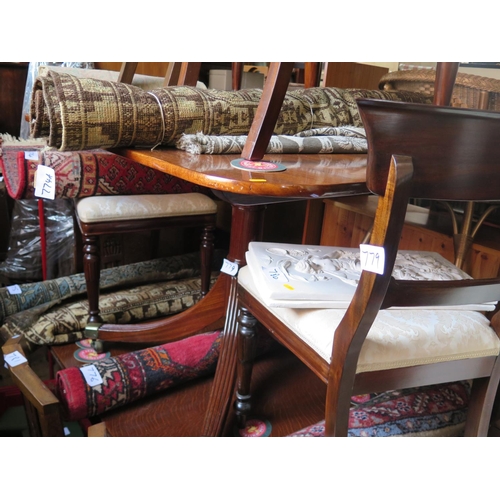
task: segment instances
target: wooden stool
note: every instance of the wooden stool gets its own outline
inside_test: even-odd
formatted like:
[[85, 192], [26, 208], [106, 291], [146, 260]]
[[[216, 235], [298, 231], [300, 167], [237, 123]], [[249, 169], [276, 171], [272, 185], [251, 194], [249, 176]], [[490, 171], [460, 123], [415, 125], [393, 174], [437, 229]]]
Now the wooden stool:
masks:
[[108, 234], [127, 233], [149, 230], [156, 230], [168, 227], [203, 227], [201, 246], [201, 278], [202, 296], [209, 290], [217, 206], [212, 199], [202, 193], [180, 193], [174, 194], [110, 196], [98, 196], [79, 199], [76, 203], [75, 216], [82, 235], [83, 243], [83, 264], [89, 303], [89, 323], [103, 324], [99, 308], [99, 287], [100, 269], [99, 236]]

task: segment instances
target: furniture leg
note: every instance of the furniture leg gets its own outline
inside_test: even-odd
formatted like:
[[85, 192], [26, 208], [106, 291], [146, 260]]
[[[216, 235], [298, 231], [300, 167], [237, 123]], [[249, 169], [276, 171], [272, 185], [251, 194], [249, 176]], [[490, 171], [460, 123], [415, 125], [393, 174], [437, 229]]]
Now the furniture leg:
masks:
[[100, 264], [99, 245], [99, 240], [98, 236], [86, 235], [82, 237], [84, 242], [83, 253], [84, 271], [87, 289], [89, 305], [89, 323], [103, 323], [101, 316], [100, 318], [99, 301]]
[[201, 268], [202, 272], [201, 279], [201, 285], [202, 297], [206, 296], [209, 290], [212, 263], [214, 247], [214, 243], [215, 235], [214, 237], [215, 226], [205, 226], [202, 231], [201, 246], [200, 256], [201, 258]]
[[233, 62], [232, 65], [232, 89], [236, 91], [241, 89], [242, 78], [243, 74], [243, 67], [244, 63], [240, 62]]
[[178, 85], [182, 85], [191, 86], [195, 87], [197, 83], [199, 76], [201, 68], [201, 62], [182, 62], [180, 68]]
[[294, 63], [272, 63], [271, 62], [261, 98], [244, 147], [242, 153], [242, 157], [249, 160], [261, 160], [265, 153], [277, 121], [290, 80], [291, 75], [294, 67]]
[[446, 106], [450, 105], [453, 90], [459, 66], [459, 63], [453, 62], [438, 62], [436, 68], [436, 78], [434, 88], [434, 98], [433, 102], [435, 105]]
[[[233, 394], [236, 375], [237, 343], [237, 276], [223, 275], [229, 279], [228, 288], [228, 294], [226, 298], [226, 318], [224, 328], [224, 337], [222, 341], [220, 354], [212, 386], [208, 408], [205, 417], [202, 435], [208, 437], [221, 436], [228, 413]], [[241, 266], [245, 264], [245, 253], [250, 241], [262, 240], [262, 235], [265, 205], [258, 205], [254, 206], [232, 206], [232, 225], [228, 260]]]
[[247, 419], [250, 415], [252, 407], [251, 400], [251, 392], [250, 392], [253, 363], [255, 356], [255, 349], [256, 327], [257, 321], [246, 308], [241, 307], [238, 320], [239, 324], [238, 333], [238, 355], [237, 376], [235, 410], [238, 426], [241, 428], [245, 427]]

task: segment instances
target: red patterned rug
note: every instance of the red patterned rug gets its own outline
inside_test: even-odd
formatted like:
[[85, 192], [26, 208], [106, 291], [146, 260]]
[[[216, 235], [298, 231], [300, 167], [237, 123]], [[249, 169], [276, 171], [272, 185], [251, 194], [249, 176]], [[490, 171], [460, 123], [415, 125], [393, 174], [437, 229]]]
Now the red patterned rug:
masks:
[[[466, 382], [457, 382], [452, 383], [353, 397], [350, 412], [348, 437], [361, 437], [420, 436], [424, 437], [435, 436], [460, 436], [463, 432], [466, 417], [470, 391], [470, 384]], [[300, 430], [290, 436], [294, 437], [324, 437], [324, 421], [323, 421]]]
[[15, 199], [33, 199], [35, 190], [34, 181], [38, 164], [54, 168], [56, 181], [55, 198], [78, 198], [97, 195], [167, 194], [172, 193], [183, 193], [197, 191], [204, 191], [204, 189], [191, 183], [142, 165], [105, 150], [95, 150], [75, 152], [60, 152], [53, 149], [48, 149], [42, 146], [29, 146], [21, 142], [4, 143], [0, 143], [0, 168], [3, 173], [9, 196]]
[[57, 393], [65, 409], [65, 417], [71, 422], [94, 416], [187, 381], [213, 373], [217, 363], [222, 335], [222, 331], [214, 331], [156, 347], [149, 348], [98, 361], [92, 365], [100, 375], [102, 383], [91, 387], [87, 382], [81, 369], [76, 367], [68, 368], [57, 372]]

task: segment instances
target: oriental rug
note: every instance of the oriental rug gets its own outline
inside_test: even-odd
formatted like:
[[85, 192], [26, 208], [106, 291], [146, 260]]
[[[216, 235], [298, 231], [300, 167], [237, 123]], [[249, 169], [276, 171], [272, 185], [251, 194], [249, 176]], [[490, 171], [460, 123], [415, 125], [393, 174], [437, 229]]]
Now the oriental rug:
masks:
[[[100, 270], [100, 290], [123, 287], [160, 281], [198, 277], [200, 273], [200, 255], [197, 251], [187, 254], [162, 258]], [[17, 285], [15, 292], [9, 287], [0, 288], [0, 325], [11, 315], [42, 305], [48, 304], [52, 306], [72, 297], [85, 294], [87, 289], [83, 272], [73, 275], [32, 283]], [[213, 269], [219, 269], [222, 261], [221, 252], [215, 252]]]
[[[248, 135], [262, 93], [261, 89], [247, 89], [236, 91], [209, 90], [183, 86], [166, 87], [149, 91], [121, 83], [87, 78], [80, 79], [72, 75], [50, 71], [46, 76], [39, 76], [34, 83], [31, 104], [31, 133], [34, 138], [47, 137], [48, 146], [64, 151], [77, 151], [89, 149], [140, 146], [174, 146], [182, 134], [229, 135]], [[405, 91], [379, 91], [349, 90], [333, 88], [307, 88], [287, 92], [274, 131], [278, 135], [293, 135], [305, 130], [324, 127], [361, 126], [355, 98], [366, 97], [417, 102], [429, 102], [429, 96]]]
[[[288, 154], [299, 154], [363, 153], [367, 153], [367, 142], [363, 127], [327, 127], [320, 129], [315, 129], [288, 136], [280, 135], [273, 135], [265, 153]], [[199, 134], [187, 134], [182, 136], [177, 143], [177, 148], [193, 154], [241, 154], [247, 139], [247, 135], [237, 136], [210, 136]]]
[[[350, 411], [348, 437], [437, 437], [462, 436], [464, 429], [470, 394], [470, 382], [464, 381], [417, 388], [407, 389], [353, 397]], [[291, 437], [324, 437], [324, 420], [292, 434]]]
[[39, 165], [53, 167], [55, 175], [55, 198], [78, 198], [99, 195], [169, 194], [206, 191], [205, 189], [189, 182], [151, 168], [104, 150], [94, 150], [74, 152], [60, 152], [42, 145], [34, 146], [28, 142], [12, 140], [0, 137], [0, 169], [3, 173], [8, 194], [14, 199], [35, 199], [35, 175]]
[[67, 419], [73, 421], [97, 415], [132, 402], [190, 380], [214, 373], [219, 354], [222, 331], [213, 331], [155, 347], [144, 349], [92, 363], [102, 379], [102, 383], [92, 387], [88, 385], [81, 370], [75, 367], [68, 368], [57, 373], [57, 394], [63, 405]]
[[[125, 290], [101, 294], [99, 302], [101, 317], [105, 323], [120, 324], [131, 324], [167, 316], [179, 313], [191, 307], [201, 299], [201, 278], [189, 278], [182, 280], [176, 280], [133, 287]], [[80, 300], [55, 306], [53, 301], [46, 303], [7, 317], [4, 324], [0, 329], [0, 339], [5, 340], [15, 335], [24, 335], [25, 339], [35, 345], [55, 345], [76, 342], [84, 337], [83, 332], [88, 322], [88, 300]], [[215, 283], [216, 277], [214, 274], [211, 281], [211, 287]]]

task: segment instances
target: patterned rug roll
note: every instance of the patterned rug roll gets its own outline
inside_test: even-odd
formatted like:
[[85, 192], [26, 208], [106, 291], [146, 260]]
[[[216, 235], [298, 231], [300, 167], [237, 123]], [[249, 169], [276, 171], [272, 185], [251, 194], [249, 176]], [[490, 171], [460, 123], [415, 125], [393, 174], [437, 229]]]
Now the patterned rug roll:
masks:
[[[299, 133], [292, 136], [276, 135], [272, 136], [266, 151], [267, 154], [296, 154], [300, 153], [307, 154], [356, 153], [367, 153], [366, 137], [362, 128], [350, 127], [328, 127]], [[200, 133], [183, 135], [177, 142], [177, 148], [193, 154], [241, 154], [247, 139], [247, 135], [237, 136], [208, 136]]]
[[[111, 288], [123, 287], [155, 282], [197, 277], [200, 272], [200, 256], [198, 252], [162, 258], [105, 269], [100, 271], [100, 290], [107, 290]], [[64, 300], [86, 293], [86, 286], [84, 274], [79, 273], [73, 275], [32, 283], [20, 284], [18, 293], [12, 292], [6, 287], [0, 288], [0, 325], [11, 315], [45, 304], [56, 304]], [[222, 261], [221, 252], [217, 251], [214, 257], [214, 270]]]
[[102, 360], [93, 364], [104, 382], [93, 387], [88, 385], [80, 369], [73, 367], [62, 370], [57, 373], [57, 392], [69, 421], [74, 421], [98, 415], [111, 409], [119, 407], [187, 381], [213, 373], [217, 363], [222, 335], [222, 331], [214, 331], [156, 347], [149, 348]]
[[[47, 76], [41, 76], [36, 79], [33, 89], [31, 105], [31, 133], [34, 138], [47, 137], [49, 146], [63, 151], [136, 146], [174, 146], [182, 134], [229, 135], [248, 135], [262, 92], [259, 88], [236, 91], [224, 91], [181, 86], [165, 87], [148, 92], [133, 86], [115, 82], [85, 78], [80, 79], [72, 75], [50, 71]], [[296, 89], [287, 93], [274, 132], [278, 135], [292, 135], [308, 129], [351, 125], [361, 126], [355, 98], [364, 96], [384, 99], [428, 101], [430, 97], [410, 92], [354, 91], [332, 88]]]
[[[41, 144], [37, 146], [24, 141], [4, 140], [0, 137], [0, 169], [3, 173], [8, 195], [14, 199], [35, 199], [35, 176], [38, 165], [45, 165], [53, 168], [55, 172], [55, 198], [78, 198], [99, 195], [122, 195], [182, 193], [206, 190], [198, 186], [104, 150], [94, 150], [75, 152], [62, 152], [48, 148]], [[35, 154], [26, 158], [26, 151]]]
[[[114, 292], [110, 292], [100, 295], [99, 305], [102, 319], [104, 323], [115, 324], [132, 324], [160, 318], [180, 313], [196, 304], [201, 298], [201, 278], [187, 278], [185, 279], [161, 282], [133, 287]], [[4, 324], [0, 329], [0, 339], [8, 338], [22, 333], [28, 341], [37, 345], [55, 345], [75, 342], [83, 338], [83, 331], [87, 325], [89, 308], [87, 300], [79, 300], [55, 306], [50, 303], [35, 307], [7, 318]], [[216, 279], [214, 275], [209, 286], [214, 285]]]

